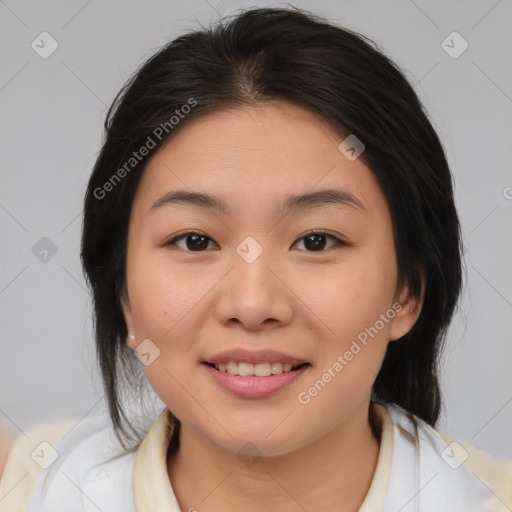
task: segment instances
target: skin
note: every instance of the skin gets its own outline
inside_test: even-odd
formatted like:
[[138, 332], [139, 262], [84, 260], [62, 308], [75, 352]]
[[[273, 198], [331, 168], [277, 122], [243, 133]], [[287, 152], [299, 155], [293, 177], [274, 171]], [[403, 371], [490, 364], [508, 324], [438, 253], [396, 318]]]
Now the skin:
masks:
[[[356, 511], [364, 500], [374, 474], [379, 450], [379, 435], [372, 435], [369, 412], [371, 390], [389, 343], [408, 333], [419, 315], [423, 300], [397, 288], [397, 268], [391, 219], [387, 203], [370, 169], [359, 159], [350, 162], [337, 147], [343, 139], [318, 115], [282, 101], [214, 112], [188, 122], [150, 160], [135, 196], [130, 219], [127, 255], [127, 281], [122, 305], [128, 329], [135, 334], [135, 340], [126, 340], [132, 350], [147, 337], [160, 349], [160, 356], [142, 370], [157, 394], [181, 422], [179, 450], [167, 457], [168, 474], [181, 509], [205, 511], [272, 511], [335, 510]], [[270, 348], [307, 360], [312, 365], [298, 380], [270, 397], [255, 399], [238, 398], [219, 387], [199, 363], [224, 350], [239, 347], [250, 349]], [[371, 326], [396, 302], [403, 307], [368, 343], [306, 406], [298, 401], [298, 393], [305, 391], [347, 350], [360, 332]], [[326, 187], [351, 191], [367, 211], [330, 203], [282, 216], [277, 208], [287, 195], [315, 191]], [[169, 191], [177, 188], [217, 195], [228, 203], [230, 215], [188, 204], [172, 204], [150, 212], [151, 205]], [[240, 257], [235, 249], [249, 235], [261, 245], [263, 253], [251, 264]], [[255, 445], [263, 456], [249, 468], [236, 455], [248, 441]], [[312, 229], [336, 236], [348, 245], [338, 245], [335, 239], [320, 237], [326, 246], [319, 251], [303, 237]], [[189, 231], [198, 231], [208, 237], [199, 251], [187, 237], [167, 247], [163, 243]]]

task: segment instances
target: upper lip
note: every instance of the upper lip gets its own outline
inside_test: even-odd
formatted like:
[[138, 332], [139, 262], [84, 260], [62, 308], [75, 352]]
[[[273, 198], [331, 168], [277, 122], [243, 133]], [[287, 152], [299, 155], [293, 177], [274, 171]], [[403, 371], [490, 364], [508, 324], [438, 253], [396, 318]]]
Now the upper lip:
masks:
[[210, 363], [227, 363], [232, 361], [256, 364], [264, 362], [278, 362], [283, 364], [288, 363], [294, 365], [298, 365], [308, 362], [303, 359], [298, 358], [273, 350], [249, 350], [241, 348], [237, 348], [219, 353], [206, 359], [205, 362]]

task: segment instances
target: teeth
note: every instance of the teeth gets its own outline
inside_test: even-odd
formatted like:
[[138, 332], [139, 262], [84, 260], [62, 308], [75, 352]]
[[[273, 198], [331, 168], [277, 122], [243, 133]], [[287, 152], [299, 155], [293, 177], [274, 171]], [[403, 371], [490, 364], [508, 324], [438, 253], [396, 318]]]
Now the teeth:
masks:
[[259, 363], [254, 365], [254, 375], [262, 377], [266, 377], [271, 375], [271, 367], [270, 363]]
[[275, 363], [271, 363], [271, 373], [274, 374], [279, 374], [283, 372], [283, 367], [282, 363], [276, 362]]
[[227, 365], [227, 373], [231, 374], [232, 375], [238, 375], [238, 364], [235, 362], [229, 362]]
[[278, 375], [284, 372], [290, 372], [293, 366], [289, 363], [269, 362], [258, 363], [256, 364], [240, 362], [240, 363], [231, 361], [227, 363], [215, 363], [215, 368], [222, 372], [226, 372], [232, 375], [249, 376], [257, 376], [264, 377], [274, 375]]
[[241, 376], [247, 376], [254, 375], [254, 364], [246, 363], [238, 363], [238, 374]]

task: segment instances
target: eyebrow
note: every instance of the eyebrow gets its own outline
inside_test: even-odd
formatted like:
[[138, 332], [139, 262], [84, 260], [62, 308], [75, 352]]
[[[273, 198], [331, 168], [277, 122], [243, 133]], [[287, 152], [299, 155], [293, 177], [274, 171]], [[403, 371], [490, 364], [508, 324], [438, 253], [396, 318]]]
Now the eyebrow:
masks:
[[[359, 199], [349, 191], [336, 189], [325, 189], [317, 191], [288, 196], [280, 206], [280, 212], [285, 214], [320, 206], [332, 203], [344, 206], [350, 207], [361, 212], [367, 212], [367, 210]], [[224, 214], [229, 214], [230, 210], [225, 201], [221, 198], [206, 193], [192, 192], [185, 190], [174, 190], [168, 192], [162, 197], [154, 202], [150, 209], [151, 212], [167, 205], [178, 204], [185, 204], [194, 205], [203, 208], [213, 209]]]

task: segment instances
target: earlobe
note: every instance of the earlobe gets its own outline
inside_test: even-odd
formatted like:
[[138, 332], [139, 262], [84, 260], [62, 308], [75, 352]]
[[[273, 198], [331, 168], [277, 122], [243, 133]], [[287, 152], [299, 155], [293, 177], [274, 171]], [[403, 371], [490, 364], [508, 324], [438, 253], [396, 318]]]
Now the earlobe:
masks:
[[128, 340], [127, 345], [134, 350], [135, 350], [135, 344], [136, 338], [132, 331], [130, 330], [128, 334]]
[[132, 328], [129, 328], [128, 333], [126, 340], [126, 344], [130, 349], [135, 350], [135, 349], [137, 345], [136, 341], [136, 337], [131, 329]]
[[135, 345], [136, 337], [134, 333], [132, 317], [131, 310], [125, 289], [123, 288], [120, 299], [121, 306], [125, 322], [128, 335], [126, 342], [129, 347], [133, 350], [135, 349]]

